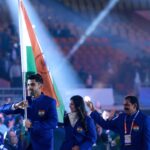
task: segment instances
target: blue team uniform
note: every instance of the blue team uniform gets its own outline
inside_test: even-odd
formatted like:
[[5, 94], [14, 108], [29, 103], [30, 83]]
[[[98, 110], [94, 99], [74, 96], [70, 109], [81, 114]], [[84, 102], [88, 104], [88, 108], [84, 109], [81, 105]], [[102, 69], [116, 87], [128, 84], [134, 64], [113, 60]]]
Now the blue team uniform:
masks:
[[[31, 97], [27, 97], [27, 98], [29, 105], [28, 110], [27, 108], [28, 115], [28, 119], [30, 119], [32, 123], [32, 127], [29, 129], [31, 140], [32, 146], [34, 150], [53, 150], [53, 129], [56, 127], [57, 123], [57, 116], [56, 105], [56, 101], [53, 99], [43, 94], [41, 94], [38, 98], [34, 99], [31, 99]], [[19, 113], [24, 114], [24, 110], [20, 109], [14, 110], [12, 110], [12, 104], [7, 104], [0, 107], [0, 111], [6, 114], [14, 114]]]
[[[141, 112], [139, 110], [139, 112], [136, 118], [135, 117], [136, 113], [130, 116], [129, 116], [124, 113], [121, 114], [117, 117], [111, 120], [109, 120], [105, 121], [100, 115], [98, 112], [95, 111], [91, 113], [91, 116], [94, 120], [97, 123], [105, 129], [109, 129], [114, 131], [118, 133], [120, 135], [121, 149], [122, 150], [150, 150], [150, 121], [149, 117], [145, 115]], [[125, 144], [125, 117], [126, 119], [126, 124], [127, 132], [126, 134], [130, 134], [131, 125], [133, 121], [131, 136], [131, 144], [127, 145]], [[133, 120], [134, 118], [135, 118], [134, 123]]]
[[94, 122], [92, 118], [88, 116], [86, 116], [85, 120], [87, 127], [87, 133], [85, 130], [82, 125], [80, 120], [77, 121], [74, 127], [72, 127], [69, 121], [69, 119], [67, 115], [67, 117], [68, 119], [65, 119], [64, 123], [65, 133], [65, 140], [62, 145], [61, 148], [61, 150], [72, 150], [72, 147], [76, 145], [80, 147], [80, 150], [92, 150], [92, 146], [96, 141], [97, 137], [96, 130]]

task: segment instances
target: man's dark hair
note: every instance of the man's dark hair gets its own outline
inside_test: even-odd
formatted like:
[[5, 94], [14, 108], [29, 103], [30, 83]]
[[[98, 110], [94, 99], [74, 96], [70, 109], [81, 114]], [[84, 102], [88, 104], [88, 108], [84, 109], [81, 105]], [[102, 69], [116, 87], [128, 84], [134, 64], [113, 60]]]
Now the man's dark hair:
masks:
[[126, 95], [125, 100], [127, 100], [132, 104], [136, 104], [137, 106], [137, 108], [135, 109], [139, 110], [139, 102], [137, 97], [135, 96], [127, 96]]
[[35, 81], [40, 83], [43, 84], [43, 80], [41, 75], [39, 74], [33, 74], [29, 76], [28, 79], [29, 80], [35, 80]]

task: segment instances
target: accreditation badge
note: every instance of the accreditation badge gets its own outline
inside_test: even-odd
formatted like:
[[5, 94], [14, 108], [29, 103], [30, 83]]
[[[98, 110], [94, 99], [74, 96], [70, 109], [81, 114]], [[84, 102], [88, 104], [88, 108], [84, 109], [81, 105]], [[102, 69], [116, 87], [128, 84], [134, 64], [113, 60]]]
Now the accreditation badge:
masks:
[[126, 134], [125, 136], [124, 134], [124, 139], [125, 141], [124, 140], [125, 145], [131, 145], [131, 135], [130, 134]]

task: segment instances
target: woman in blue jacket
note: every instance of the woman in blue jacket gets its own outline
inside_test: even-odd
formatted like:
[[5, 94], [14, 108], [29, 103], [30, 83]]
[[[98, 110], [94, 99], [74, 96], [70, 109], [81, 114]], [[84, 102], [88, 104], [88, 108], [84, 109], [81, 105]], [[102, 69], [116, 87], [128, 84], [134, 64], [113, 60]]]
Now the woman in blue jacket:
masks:
[[96, 142], [97, 134], [96, 135], [96, 130], [94, 122], [86, 113], [84, 101], [82, 97], [77, 95], [70, 98], [70, 107], [71, 113], [66, 114], [64, 117], [65, 138], [65, 139], [61, 147], [61, 150], [90, 150], [92, 149], [92, 145]]

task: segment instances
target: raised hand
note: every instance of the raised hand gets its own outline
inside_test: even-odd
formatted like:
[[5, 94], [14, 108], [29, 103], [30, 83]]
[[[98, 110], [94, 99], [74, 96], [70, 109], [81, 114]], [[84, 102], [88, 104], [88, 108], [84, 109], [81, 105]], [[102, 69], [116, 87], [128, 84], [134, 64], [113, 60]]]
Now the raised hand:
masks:
[[95, 109], [93, 103], [91, 101], [87, 101], [86, 104], [89, 108], [91, 111], [95, 111]]
[[109, 118], [107, 119], [111, 120], [114, 116], [116, 112], [116, 110], [114, 109], [112, 110], [111, 110], [109, 114]]

